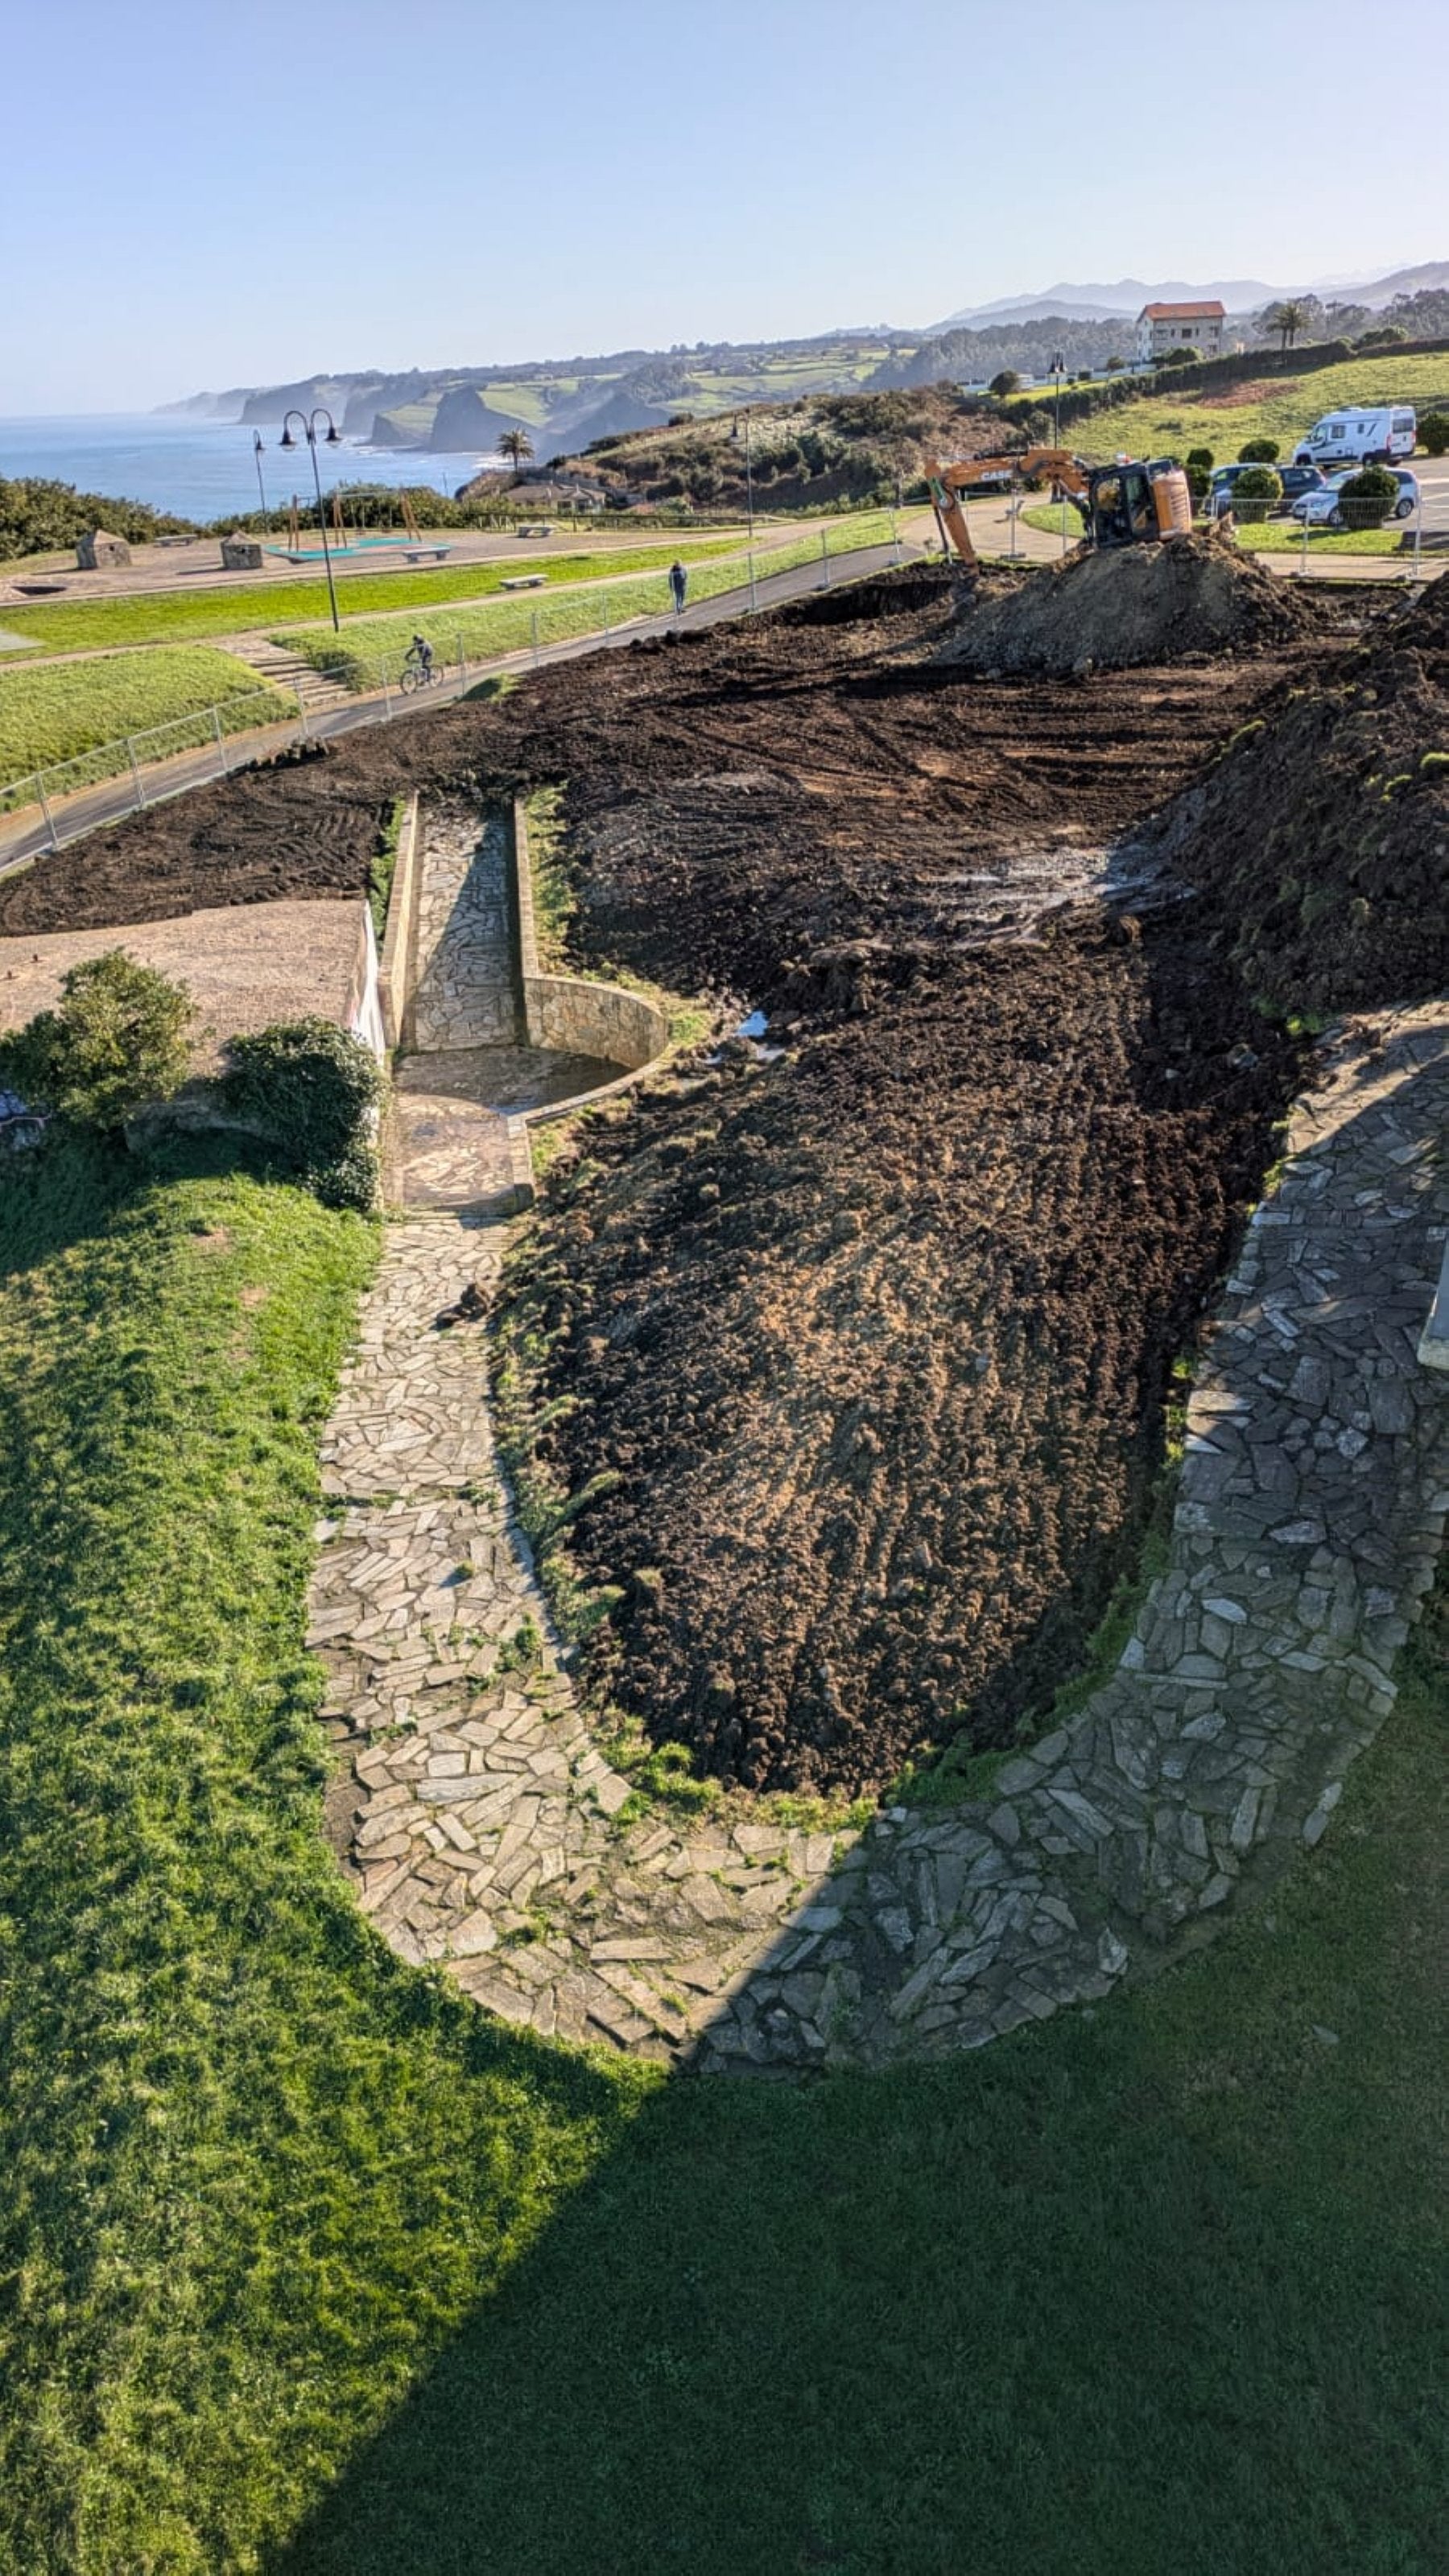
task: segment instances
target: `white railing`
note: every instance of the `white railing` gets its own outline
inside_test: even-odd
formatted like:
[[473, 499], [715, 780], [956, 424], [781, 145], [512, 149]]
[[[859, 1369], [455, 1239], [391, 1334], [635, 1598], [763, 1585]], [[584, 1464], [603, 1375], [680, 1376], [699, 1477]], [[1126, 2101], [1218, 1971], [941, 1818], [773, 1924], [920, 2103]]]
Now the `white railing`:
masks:
[[38, 768], [0, 786], [0, 815], [38, 807], [46, 823], [53, 848], [65, 837], [54, 809], [85, 788], [130, 778], [134, 809], [142, 808], [166, 789], [147, 790], [147, 773], [187, 752], [215, 752], [215, 776], [225, 775], [235, 763], [227, 755], [231, 738], [251, 735], [268, 724], [296, 722], [301, 706], [295, 690], [271, 686], [237, 695], [169, 721], [96, 746], [67, 761]]
[[[667, 576], [658, 574], [659, 604], [610, 603], [626, 587], [636, 591], [642, 576], [626, 574], [598, 583], [595, 617], [563, 633], [550, 633], [545, 601], [528, 605], [528, 625], [507, 644], [475, 643], [471, 654], [459, 629], [435, 644], [432, 686], [415, 690], [405, 675], [402, 648], [382, 660], [342, 647], [337, 660], [314, 663], [288, 638], [278, 644], [306, 666], [299, 685], [276, 683], [98, 746], [66, 762], [40, 767], [0, 786], [0, 817], [38, 808], [52, 849], [92, 828], [94, 815], [68, 819], [56, 809], [87, 787], [130, 781], [130, 810], [138, 810], [199, 783], [194, 763], [179, 777], [169, 766], [182, 754], [215, 750], [215, 763], [199, 775], [222, 777], [252, 752], [228, 759], [228, 741], [274, 724], [296, 725], [303, 740], [330, 709], [307, 700], [308, 675], [365, 715], [370, 704], [389, 719], [406, 706], [436, 705], [505, 665], [538, 664], [551, 653], [624, 639], [670, 610]], [[857, 551], [859, 522], [847, 516], [801, 541], [709, 559], [709, 570], [727, 567], [739, 576], [725, 591], [704, 591], [703, 598], [724, 597], [746, 589], [754, 607], [758, 586], [774, 573], [817, 564], [821, 586], [829, 587], [832, 559]], [[870, 548], [889, 543], [899, 561], [901, 549], [895, 512], [863, 513], [889, 523], [889, 532], [865, 541]], [[419, 625], [445, 626], [447, 610], [430, 617], [418, 611]]]

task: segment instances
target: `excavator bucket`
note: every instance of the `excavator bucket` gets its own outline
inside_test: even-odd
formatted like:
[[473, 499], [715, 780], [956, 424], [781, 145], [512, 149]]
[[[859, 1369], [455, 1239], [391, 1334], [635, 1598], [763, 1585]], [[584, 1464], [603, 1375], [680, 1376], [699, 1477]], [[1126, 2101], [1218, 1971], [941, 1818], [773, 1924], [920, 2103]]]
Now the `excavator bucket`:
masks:
[[979, 560], [970, 533], [965, 512], [958, 497], [936, 474], [930, 477], [931, 496], [938, 527], [942, 536], [943, 547], [954, 550], [959, 559], [975, 569]]

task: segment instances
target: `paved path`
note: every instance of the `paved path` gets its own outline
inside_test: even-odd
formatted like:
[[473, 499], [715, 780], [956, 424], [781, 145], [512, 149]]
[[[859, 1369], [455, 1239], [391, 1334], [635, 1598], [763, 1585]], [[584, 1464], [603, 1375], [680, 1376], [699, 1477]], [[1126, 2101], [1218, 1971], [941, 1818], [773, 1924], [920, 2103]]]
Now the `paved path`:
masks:
[[793, 2068], [971, 2046], [1110, 1987], [1144, 1953], [1232, 1906], [1241, 1886], [1328, 1829], [1345, 1766], [1393, 1707], [1390, 1664], [1431, 1576], [1449, 1502], [1449, 1385], [1414, 1360], [1449, 1210], [1449, 1182], [1436, 1156], [1449, 1102], [1449, 1005], [1370, 1023], [1322, 1059], [1322, 1088], [1296, 1106], [1284, 1180], [1252, 1225], [1192, 1405], [1170, 1567], [1151, 1590], [1117, 1673], [1068, 1726], [1001, 1770], [992, 1799], [948, 1810], [891, 1809], [860, 1838], [786, 1831], [752, 1808], [690, 1830], [641, 1815], [581, 1719], [496, 1473], [480, 1331], [436, 1332], [430, 1319], [473, 1277], [492, 1290], [503, 1231], [441, 1222], [393, 1229], [323, 1458], [334, 1515], [322, 1527], [311, 1631], [330, 1668], [329, 1715], [358, 1787], [346, 1854], [365, 1908], [406, 1958], [440, 1960], [488, 2008], [540, 2029], [721, 2069]]

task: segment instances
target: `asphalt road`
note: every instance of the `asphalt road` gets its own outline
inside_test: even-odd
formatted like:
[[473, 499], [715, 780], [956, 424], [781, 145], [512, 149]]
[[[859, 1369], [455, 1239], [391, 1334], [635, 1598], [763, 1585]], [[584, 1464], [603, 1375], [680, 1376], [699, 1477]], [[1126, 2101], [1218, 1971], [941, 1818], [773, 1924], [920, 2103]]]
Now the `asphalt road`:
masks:
[[660, 635], [675, 624], [696, 631], [748, 613], [749, 606], [772, 607], [838, 582], [885, 568], [920, 549], [904, 539], [899, 547], [884, 545], [758, 578], [753, 603], [745, 587], [685, 607], [681, 620], [659, 615], [613, 630], [608, 638], [594, 634], [467, 665], [466, 673], [444, 677], [434, 688], [407, 698], [368, 696], [310, 716], [305, 720], [238, 737], [219, 747], [212, 745], [142, 773], [143, 797], [130, 777], [110, 779], [54, 808], [55, 834], [42, 816], [0, 829], [0, 877], [58, 843], [65, 844], [139, 809], [197, 788], [305, 737], [331, 739], [363, 725], [406, 720], [410, 713], [434, 711], [491, 677], [520, 672]]

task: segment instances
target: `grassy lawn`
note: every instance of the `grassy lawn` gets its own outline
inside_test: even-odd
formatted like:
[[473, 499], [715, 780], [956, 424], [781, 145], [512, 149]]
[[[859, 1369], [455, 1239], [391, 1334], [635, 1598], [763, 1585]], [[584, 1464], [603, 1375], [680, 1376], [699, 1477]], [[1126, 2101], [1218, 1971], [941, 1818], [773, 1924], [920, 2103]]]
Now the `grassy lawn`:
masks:
[[[3, 624], [49, 654], [264, 630], [291, 621], [302, 623], [328, 613], [325, 577], [260, 583], [248, 589], [191, 590], [3, 611]], [[740, 537], [728, 533], [700, 539], [684, 533], [651, 547], [600, 547], [547, 556], [520, 543], [518, 557], [433, 571], [411, 570], [349, 574], [338, 581], [339, 608], [345, 619], [391, 609], [431, 608], [492, 595], [519, 570], [540, 571], [548, 582], [574, 582], [667, 565], [685, 548], [691, 560], [736, 548]]]
[[314, 1444], [374, 1235], [288, 1188], [182, 1161], [157, 1172], [77, 1146], [15, 1171], [0, 1194], [0, 1819], [7, 2095], [0, 2564], [44, 2576], [557, 2576], [687, 2567], [693, 2576], [1163, 2576], [1431, 2575], [1443, 2496], [1443, 1602], [1407, 1654], [1400, 1704], [1376, 1750], [1353, 1770], [1327, 1843], [1209, 1951], [1148, 1986], [953, 2062], [792, 2086], [663, 2081], [503, 2032], [388, 1955], [362, 1922], [319, 1837], [320, 1776], [301, 1612], [316, 1494]]
[[[1401, 524], [1390, 529], [1374, 531], [1309, 530], [1309, 551], [1314, 558], [1320, 554], [1395, 555], [1400, 551]], [[1235, 533], [1238, 544], [1247, 552], [1302, 553], [1303, 528], [1293, 521], [1281, 519], [1237, 525]], [[1023, 523], [1039, 531], [1057, 535], [1064, 526], [1071, 542], [1081, 538], [1081, 517], [1069, 503], [1047, 503], [1026, 507], [1021, 514]]]
[[1080, 541], [1084, 531], [1084, 524], [1078, 511], [1068, 502], [1044, 502], [1024, 507], [1020, 513], [1021, 523], [1041, 532], [1057, 536], [1065, 533], [1069, 546]]
[[16, 2571], [222, 2571], [254, 2566], [261, 2537], [286, 2527], [607, 2143], [639, 2086], [498, 2035], [437, 1982], [400, 1969], [364, 1924], [320, 1837], [315, 1669], [303, 1652], [303, 1596], [316, 1502], [315, 1442], [375, 1233], [288, 1187], [182, 1165], [163, 1178], [79, 1147], [8, 1172], [0, 1197], [0, 1732], [5, 1750], [0, 1909], [6, 2067], [3, 2371], [10, 2392], [0, 2429], [0, 2565]]
[[[1285, 455], [1325, 412], [1354, 403], [1407, 402], [1421, 412], [1449, 405], [1449, 354], [1397, 358], [1391, 353], [1366, 353], [1362, 358], [1274, 382], [1271, 354], [1266, 355], [1259, 380], [1266, 389], [1248, 402], [1241, 401], [1242, 385], [1194, 398], [1190, 369], [1184, 369], [1182, 390], [1166, 388], [1131, 404], [1074, 423], [1064, 434], [1069, 445], [1087, 456], [1182, 454], [1195, 445], [1210, 447], [1219, 463], [1234, 461], [1246, 440], [1264, 435], [1278, 439]], [[1027, 405], [1041, 401], [1036, 394], [1021, 398]]]
[[[291, 697], [266, 685], [256, 669], [215, 648], [181, 648], [119, 654], [54, 665], [0, 669], [0, 786], [32, 769], [70, 760], [128, 734], [138, 734], [248, 692], [250, 705], [225, 721], [238, 729], [270, 720], [264, 701], [274, 699], [277, 717], [296, 713]], [[93, 772], [98, 778], [125, 764], [124, 751], [116, 762], [103, 761]], [[84, 783], [78, 775], [66, 785]]]
[[[1405, 524], [1401, 522], [1384, 529], [1363, 531], [1310, 528], [1308, 539], [1310, 555], [1399, 555]], [[1303, 531], [1300, 523], [1282, 519], [1238, 525], [1235, 532], [1238, 544], [1249, 552], [1303, 552]]]
[[[468, 656], [482, 660], [529, 647], [535, 628], [543, 645], [665, 612], [671, 599], [664, 571], [608, 583], [583, 586], [552, 596], [524, 594], [483, 606], [454, 609], [421, 625], [442, 657], [454, 656], [459, 637]], [[395, 677], [420, 621], [416, 618], [350, 621], [342, 640], [328, 628], [295, 629], [278, 638], [320, 670], [340, 671], [355, 689], [377, 688], [381, 667]], [[831, 557], [890, 541], [892, 521], [887, 511], [831, 519], [824, 533]], [[728, 555], [701, 562], [692, 556], [688, 597], [694, 601], [738, 588], [746, 579], [746, 556], [735, 545]], [[820, 558], [820, 534], [762, 536], [755, 549], [759, 577]]]

